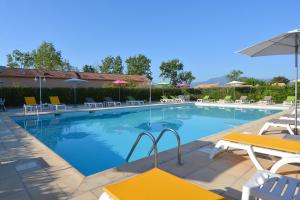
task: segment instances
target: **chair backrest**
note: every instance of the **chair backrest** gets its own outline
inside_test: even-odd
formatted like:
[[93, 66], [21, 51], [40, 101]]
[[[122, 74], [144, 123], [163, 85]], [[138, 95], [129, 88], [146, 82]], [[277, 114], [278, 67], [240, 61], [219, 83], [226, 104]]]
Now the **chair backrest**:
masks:
[[54, 105], [56, 105], [61, 104], [58, 96], [50, 96], [49, 99], [50, 99], [50, 103]]
[[178, 99], [174, 96], [169, 96], [173, 99]]
[[240, 100], [247, 100], [247, 96], [242, 96], [241, 95]]
[[225, 96], [224, 100], [231, 100], [231, 96], [227, 95], [229, 96]]
[[178, 95], [177, 98], [180, 99], [185, 100], [185, 97], [182, 95]]
[[264, 99], [266, 101], [271, 101], [272, 100], [272, 96], [265, 96]]
[[286, 101], [290, 102], [294, 102], [295, 98], [294, 96], [287, 96], [287, 97]]
[[161, 95], [162, 99], [167, 99], [169, 98], [163, 95], [162, 97]]
[[35, 97], [24, 97], [25, 101], [25, 104], [28, 105], [37, 105]]
[[210, 96], [209, 95], [205, 95], [203, 98], [204, 100], [208, 100]]
[[94, 99], [90, 97], [87, 97], [85, 98], [86, 102], [90, 103], [94, 103], [96, 101]]
[[113, 102], [113, 99], [110, 97], [104, 97], [104, 100], [108, 102]]
[[127, 96], [127, 99], [130, 101], [135, 101], [135, 98], [131, 96]]

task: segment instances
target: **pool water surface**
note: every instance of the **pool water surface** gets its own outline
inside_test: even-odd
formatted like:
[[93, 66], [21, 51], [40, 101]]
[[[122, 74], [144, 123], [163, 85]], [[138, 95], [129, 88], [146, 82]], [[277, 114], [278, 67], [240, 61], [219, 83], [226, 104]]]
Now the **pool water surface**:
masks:
[[[157, 137], [160, 131], [165, 128], [170, 128], [176, 130], [181, 137], [182, 145], [200, 138], [206, 136], [241, 125], [248, 122], [279, 112], [280, 110], [239, 109], [233, 108], [203, 107], [198, 107], [192, 104], [184, 104], [182, 105], [154, 106], [148, 106], [137, 108], [132, 108], [104, 110], [93, 112], [75, 112], [65, 113], [58, 115], [50, 114], [37, 116], [12, 117], [17, 123], [59, 155], [80, 171], [83, 175], [90, 175], [125, 163], [125, 159], [131, 148], [138, 134], [145, 131], [149, 131]], [[149, 139], [143, 138], [132, 155], [131, 161], [142, 158], [146, 156], [151, 147], [151, 143]], [[166, 134], [161, 140], [158, 146], [159, 152], [176, 147], [176, 140], [172, 134]]]

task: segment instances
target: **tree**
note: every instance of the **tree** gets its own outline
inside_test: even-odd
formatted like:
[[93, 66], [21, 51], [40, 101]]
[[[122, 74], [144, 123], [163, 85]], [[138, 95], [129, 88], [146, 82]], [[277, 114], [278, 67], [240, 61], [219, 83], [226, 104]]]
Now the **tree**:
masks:
[[237, 81], [241, 78], [239, 77], [244, 73], [240, 70], [235, 70], [231, 71], [228, 75], [225, 76], [231, 81]]
[[17, 50], [13, 50], [12, 54], [8, 54], [7, 57], [7, 66], [11, 68], [31, 68], [33, 66], [34, 62], [34, 60], [32, 56], [29, 52], [26, 52], [24, 53], [19, 50], [15, 49]]
[[96, 68], [91, 65], [85, 65], [82, 67], [82, 71], [85, 72], [90, 72], [94, 73], [97, 72]]
[[62, 65], [57, 67], [59, 68], [55, 69], [57, 70], [62, 71], [76, 71], [74, 67], [72, 66], [71, 65], [68, 60], [65, 59], [62, 61]]
[[67, 63], [64, 63], [63, 58], [62, 60], [61, 52], [56, 50], [54, 45], [52, 43], [44, 42], [35, 50], [34, 49], [32, 53], [34, 60], [34, 67], [37, 69], [43, 69], [51, 71], [60, 69], [64, 69], [64, 65]]
[[111, 73], [116, 74], [123, 74], [123, 71], [122, 60], [120, 56], [116, 56], [113, 61], [113, 67], [112, 65]]
[[170, 83], [172, 86], [176, 86], [179, 82], [179, 75], [180, 71], [182, 71], [184, 66], [178, 59], [174, 59], [166, 62], [162, 62], [160, 66], [160, 77], [164, 78], [165, 79], [170, 79]]
[[126, 59], [127, 67], [127, 73], [130, 75], [144, 75], [150, 79], [152, 79], [152, 75], [151, 68], [150, 63], [151, 65], [151, 60], [149, 59], [145, 56], [141, 54], [138, 55], [133, 57], [130, 57]]
[[192, 73], [193, 72], [188, 71], [186, 72], [180, 72], [178, 78], [178, 82], [183, 83], [191, 84], [192, 81], [196, 79], [195, 78]]
[[271, 81], [269, 82], [273, 84], [274, 83], [283, 83], [288, 84], [289, 83], [289, 79], [285, 78], [287, 77], [281, 76], [275, 76], [277, 77], [273, 77]]
[[102, 62], [99, 67], [100, 72], [103, 73], [109, 73], [118, 74], [122, 74], [123, 72], [122, 60], [120, 56], [113, 57], [111, 56], [107, 56], [100, 62]]
[[245, 78], [241, 78], [240, 81], [244, 82], [246, 85], [250, 85], [254, 86], [259, 85], [264, 85], [266, 84], [265, 81], [251, 77], [243, 77]]

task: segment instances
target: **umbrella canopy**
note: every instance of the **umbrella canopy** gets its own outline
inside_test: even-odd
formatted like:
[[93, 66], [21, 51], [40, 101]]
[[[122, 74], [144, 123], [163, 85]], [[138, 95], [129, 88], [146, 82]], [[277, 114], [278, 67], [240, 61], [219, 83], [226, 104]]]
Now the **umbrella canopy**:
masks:
[[[248, 48], [241, 50], [239, 53], [245, 54], [252, 57], [262, 56], [279, 55], [295, 55], [295, 72], [296, 70], [295, 80], [298, 80], [298, 59], [300, 40], [300, 29], [296, 29], [282, 34], [280, 35], [265, 41], [257, 44]], [[298, 81], [295, 81], [295, 132], [297, 133], [297, 106], [298, 86]]]
[[156, 85], [164, 86], [168, 86], [170, 84], [166, 82], [161, 82]]
[[76, 84], [83, 83], [87, 83], [88, 81], [81, 79], [76, 78], [73, 78], [65, 80], [65, 82], [70, 83]]
[[225, 84], [228, 85], [236, 86], [244, 84], [244, 82], [238, 81], [232, 81]]
[[114, 84], [121, 85], [125, 84], [129, 83], [128, 82], [121, 80], [117, 80], [112, 83]]
[[189, 87], [190, 85], [186, 83], [181, 83], [176, 86], [183, 87]]

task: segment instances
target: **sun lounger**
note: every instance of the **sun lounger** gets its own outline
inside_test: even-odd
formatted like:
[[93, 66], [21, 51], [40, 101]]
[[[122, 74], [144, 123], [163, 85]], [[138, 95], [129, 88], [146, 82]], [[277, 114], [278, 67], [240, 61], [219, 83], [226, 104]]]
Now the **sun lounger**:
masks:
[[126, 104], [129, 105], [143, 105], [144, 103], [145, 102], [141, 100], [137, 100], [131, 96], [129, 96], [127, 97], [128, 101], [126, 101]]
[[213, 200], [225, 200], [225, 198], [215, 193], [209, 191], [180, 178], [161, 170], [157, 168], [155, 168], [146, 172], [135, 176], [112, 185], [106, 186], [103, 188], [104, 192], [98, 200], [161, 200], [190, 200], [194, 199]]
[[202, 99], [197, 99], [197, 102], [203, 103], [206, 102], [214, 102], [215, 100], [214, 99], [210, 99], [210, 96], [209, 95], [205, 95]]
[[84, 102], [84, 105], [90, 108], [94, 108], [92, 107], [96, 108], [99, 107], [103, 107], [103, 103], [101, 102], [96, 102], [93, 98], [89, 97], [86, 97], [86, 102]]
[[255, 175], [251, 177], [243, 187], [242, 200], [249, 200], [250, 196], [261, 199], [288, 200], [295, 200], [300, 198], [300, 180], [298, 179], [273, 173], [265, 170], [263, 171], [258, 170]]
[[236, 100], [235, 103], [244, 104], [250, 103], [249, 102], [247, 98], [249, 97], [245, 96], [241, 96], [240, 99]]
[[182, 103], [185, 102], [181, 99], [174, 96], [170, 96], [173, 102], [176, 103]]
[[59, 110], [59, 108], [61, 108], [65, 110], [66, 110], [66, 105], [61, 103], [58, 96], [49, 96], [50, 101], [52, 108], [56, 109], [54, 110]]
[[[259, 132], [259, 135], [261, 135], [265, 133], [270, 127], [279, 127], [286, 128], [291, 135], [294, 135], [293, 129], [295, 128], [295, 122], [292, 118], [291, 120], [287, 119], [274, 119], [267, 121], [263, 126]], [[300, 122], [297, 126], [298, 129], [300, 126]]]
[[295, 97], [293, 96], [287, 96], [287, 98], [284, 102], [283, 100], [283, 105], [293, 105], [293, 104], [295, 101]]
[[265, 154], [263, 155], [280, 157], [281, 159], [275, 163], [272, 167], [270, 171], [275, 172], [282, 166], [291, 163], [293, 163], [300, 160], [300, 141], [286, 139], [274, 138], [266, 136], [255, 135], [236, 133], [232, 133], [225, 136], [220, 140], [216, 143], [215, 147], [211, 153], [209, 157], [211, 159], [221, 152], [230, 148], [242, 150], [246, 150], [248, 154], [255, 167], [259, 170], [263, 170], [263, 168], [259, 162], [256, 157], [256, 153]]
[[219, 103], [232, 103], [232, 99], [231, 96], [228, 95], [227, 97], [226, 95], [224, 99], [220, 99], [220, 100], [216, 102]]
[[119, 106], [117, 105], [121, 106], [121, 102], [117, 101], [115, 101], [110, 97], [104, 97], [104, 102], [105, 106]]
[[273, 96], [265, 96], [264, 99], [259, 101], [258, 104], [263, 104], [268, 105], [273, 104], [272, 97]]
[[24, 114], [27, 114], [27, 112], [39, 112], [37, 111], [41, 108], [40, 107], [36, 102], [36, 101], [35, 97], [24, 97], [25, 103], [23, 107], [24, 107]]
[[173, 99], [169, 99], [169, 98], [165, 96], [161, 96], [160, 102], [163, 103], [173, 103]]

